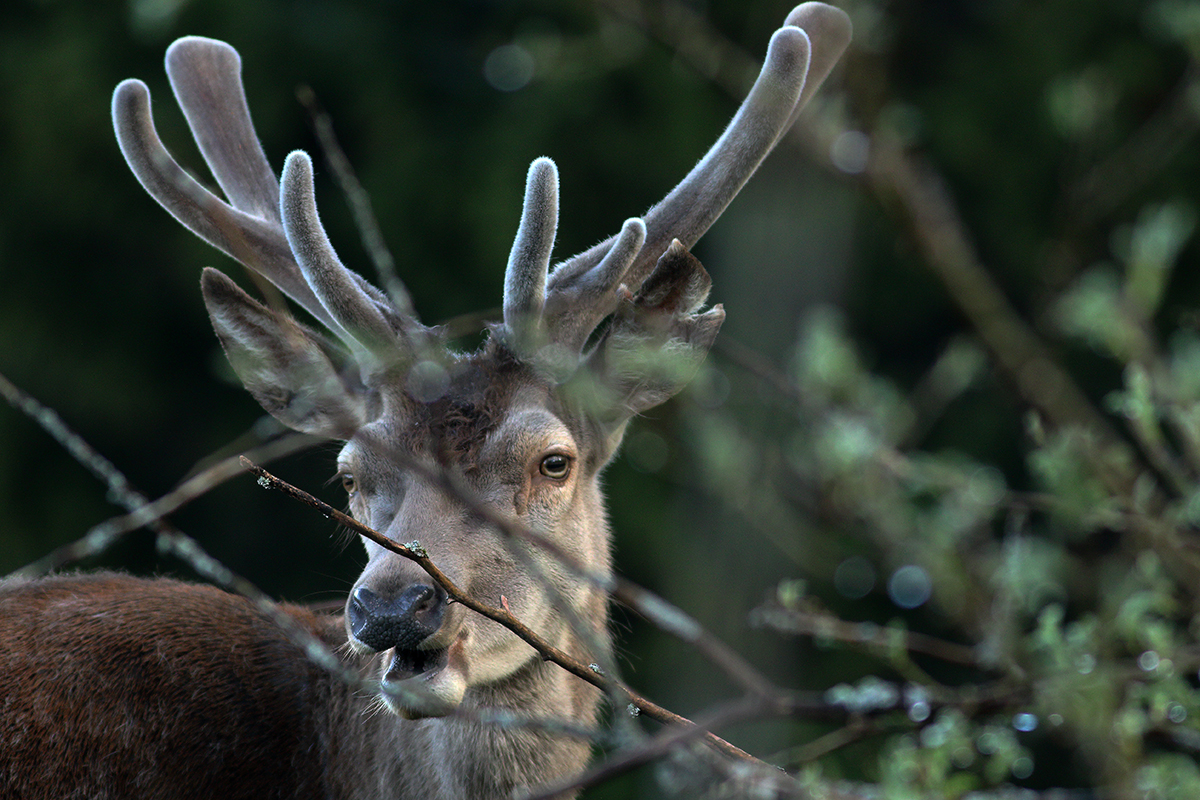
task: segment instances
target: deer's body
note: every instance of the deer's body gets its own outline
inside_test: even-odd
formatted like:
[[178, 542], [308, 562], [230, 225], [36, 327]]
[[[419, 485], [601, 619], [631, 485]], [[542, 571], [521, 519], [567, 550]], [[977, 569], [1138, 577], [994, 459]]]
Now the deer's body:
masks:
[[[210, 587], [108, 574], [50, 577], [0, 590], [0, 620], [22, 619], [24, 626], [0, 625], [0, 797], [46, 797], [48, 786], [61, 786], [65, 797], [325, 797], [328, 739], [318, 732], [329, 727], [329, 715], [353, 702], [316, 668], [278, 628], [243, 599]], [[334, 643], [339, 633], [331, 623], [298, 609], [287, 609], [307, 628]], [[287, 765], [286, 769], [261, 770], [263, 764]], [[148, 631], [147, 636], [129, 637], [128, 630]], [[280, 774], [295, 782], [278, 784]]]
[[[472, 797], [503, 796], [517, 785], [535, 785], [580, 768], [587, 758], [587, 744], [526, 729], [505, 730], [469, 719], [435, 718], [404, 722], [380, 710], [377, 698], [356, 691], [313, 663], [276, 623], [243, 598], [206, 586], [108, 573], [52, 577], [0, 589], [0, 620], [23, 619], [22, 629], [0, 623], [0, 798], [23, 798], [53, 797], [98, 800], [105, 798], [255, 798]], [[596, 698], [575, 678], [564, 691], [564, 671], [539, 659], [473, 700], [483, 706], [560, 719], [567, 711], [555, 704], [573, 693], [577, 718], [584, 722], [593, 712]], [[299, 625], [334, 647], [346, 642], [340, 619], [293, 606], [281, 606]], [[364, 677], [378, 669], [378, 655], [347, 658]]]
[[[773, 37], [762, 73], [731, 125], [691, 174], [643, 219], [627, 219], [618, 235], [550, 269], [557, 218], [557, 169], [547, 158], [530, 166], [521, 221], [506, 273], [502, 318], [478, 353], [450, 353], [439, 330], [419, 323], [401, 286], [386, 294], [340, 264], [315, 213], [312, 161], [304, 153], [291, 153], [278, 180], [255, 137], [240, 83], [240, 59], [229, 45], [193, 36], [168, 49], [167, 72], [192, 132], [226, 199], [209, 192], [178, 166], [156, 137], [146, 85], [125, 80], [113, 95], [117, 141], [139, 181], [180, 222], [275, 285], [326, 329], [320, 334], [277, 306], [262, 305], [216, 269], [204, 270], [201, 289], [215, 330], [243, 384], [268, 412], [295, 430], [343, 441], [337, 465], [355, 519], [396, 543], [417, 543], [470, 600], [506, 609], [547, 643], [582, 663], [610, 667], [606, 582], [610, 568], [610, 536], [598, 479], [631, 417], [668, 399], [694, 374], [724, 320], [721, 306], [703, 310], [711, 281], [687, 248], [709, 227], [785, 131], [839, 57], [850, 36], [846, 15], [819, 3], [805, 3]], [[0, 584], [0, 797], [51, 798], [510, 798], [517, 789], [563, 780], [585, 768], [600, 697], [599, 690], [548, 661], [507, 628], [448, 600], [447, 588], [411, 561], [365, 539], [368, 560], [340, 618], [325, 618], [285, 606], [282, 621], [248, 601], [211, 588], [113, 575], [64, 576]], [[348, 678], [317, 664], [305, 637], [338, 649]], [[504, 519], [552, 547], [510, 537]]]

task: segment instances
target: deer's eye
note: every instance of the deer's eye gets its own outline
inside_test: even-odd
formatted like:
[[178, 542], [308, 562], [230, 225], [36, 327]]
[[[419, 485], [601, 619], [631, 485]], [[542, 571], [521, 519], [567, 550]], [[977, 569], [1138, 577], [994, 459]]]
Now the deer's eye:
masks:
[[540, 464], [540, 471], [542, 475], [555, 480], [561, 480], [566, 478], [570, 472], [571, 464], [571, 459], [567, 456], [559, 454], [552, 454], [544, 457]]
[[339, 476], [343, 487], [347, 494], [353, 496], [357, 491], [357, 484], [353, 475], [344, 472]]

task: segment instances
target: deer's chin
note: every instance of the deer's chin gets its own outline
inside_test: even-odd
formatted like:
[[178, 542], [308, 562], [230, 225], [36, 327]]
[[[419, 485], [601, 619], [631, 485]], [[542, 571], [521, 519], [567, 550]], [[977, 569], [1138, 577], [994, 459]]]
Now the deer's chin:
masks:
[[466, 669], [461, 657], [461, 648], [453, 646], [443, 650], [409, 651], [394, 650], [390, 652], [388, 665], [381, 682], [381, 696], [389, 710], [406, 719], [416, 719], [445, 716], [452, 713], [461, 703], [467, 687]]

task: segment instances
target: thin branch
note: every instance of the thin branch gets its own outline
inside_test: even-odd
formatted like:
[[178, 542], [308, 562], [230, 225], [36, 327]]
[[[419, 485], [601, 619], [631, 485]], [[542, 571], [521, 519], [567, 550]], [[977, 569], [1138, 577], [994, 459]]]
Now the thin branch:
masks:
[[[897, 211], [924, 255], [926, 265], [934, 272], [1012, 381], [1022, 398], [1040, 411], [1056, 427], [1076, 425], [1101, 433], [1114, 442], [1119, 440], [1109, 424], [1011, 304], [995, 280], [980, 261], [943, 179], [926, 163], [904, 152], [900, 146], [881, 134], [873, 139], [873, 155], [864, 176], [869, 187], [890, 207]], [[1132, 474], [1108, 476], [1123, 490], [1129, 489]]]
[[729, 678], [749, 693], [769, 696], [776, 692], [776, 687], [741, 655], [703, 628], [697, 620], [663, 598], [621, 577], [597, 572], [559, 544], [482, 501], [452, 473], [399, 452], [393, 452], [392, 457], [405, 469], [464, 505], [471, 513], [495, 527], [506, 536], [541, 549], [583, 579], [635, 610], [661, 629], [696, 647], [699, 652], [724, 671]]
[[836, 641], [875, 652], [892, 650], [898, 647], [907, 652], [929, 656], [949, 663], [978, 668], [982, 666], [973, 648], [917, 632], [897, 629], [872, 623], [857, 623], [844, 620], [824, 612], [792, 609], [772, 605], [759, 608], [752, 612], [751, 623], [766, 626], [785, 633]]
[[[791, 763], [803, 763], [873, 734], [912, 728], [919, 724], [905, 717], [904, 723], [887, 720], [907, 710], [905, 701], [898, 691], [893, 702], [862, 710], [852, 710], [843, 704], [830, 702], [815, 692], [779, 692], [771, 697], [745, 697], [710, 710], [696, 722], [701, 729], [716, 729], [733, 723], [772, 718], [789, 717], [838, 722], [844, 727], [785, 754]], [[696, 738], [698, 730], [672, 727], [659, 733], [639, 746], [620, 753], [580, 775], [553, 785], [540, 787], [520, 800], [553, 800], [581, 789], [587, 789], [665, 755]], [[1023, 687], [997, 685], [982, 689], [976, 687], [940, 692], [941, 698], [930, 697], [930, 711], [954, 706], [968, 714], [989, 713], [1028, 701], [1029, 691]], [[772, 766], [766, 774], [780, 781], [777, 792], [765, 796], [810, 798], [810, 794], [788, 774]], [[826, 787], [827, 791], [820, 796], [832, 798], [856, 798], [874, 796], [870, 791], [863, 793]], [[727, 776], [731, 781], [745, 781], [748, 776], [734, 772], [743, 765], [732, 765]], [[758, 760], [753, 767], [768, 767], [767, 763]]]
[[382, 285], [402, 319], [417, 319], [410, 295], [398, 276], [394, 259], [384, 240], [368, 194], [358, 179], [349, 161], [337, 140], [330, 117], [320, 105], [312, 88], [304, 84], [297, 89], [297, 97], [308, 113], [314, 131], [336, 179], [348, 200], [365, 248], [377, 272]]
[[617, 754], [581, 774], [554, 784], [539, 787], [522, 796], [519, 800], [553, 800], [579, 790], [590, 788], [612, 779], [663, 756], [675, 749], [694, 740], [707, 731], [725, 725], [761, 717], [770, 709], [769, 704], [763, 698], [749, 697], [710, 712], [691, 726], [670, 726], [642, 743]]
[[[165, 551], [177, 555], [199, 573], [218, 585], [247, 598], [281, 627], [291, 639], [301, 645], [311, 660], [355, 685], [361, 683], [361, 678], [346, 668], [327, 646], [310, 632], [303, 629], [295, 619], [286, 613], [269, 597], [249, 581], [230, 570], [206, 552], [197, 542], [181, 532], [161, 517], [144, 512], [153, 505], [146, 496], [139, 492], [117, 468], [67, 425], [57, 413], [20, 389], [4, 376], [0, 374], [0, 394], [14, 406], [28, 415], [71, 454], [77, 461], [100, 479], [106, 486], [112, 498], [156, 533], [158, 546]], [[13, 575], [25, 575], [30, 573], [27, 566]], [[102, 536], [93, 536], [92, 546]]]
[[1167, 99], [1145, 123], [1102, 161], [1095, 165], [1065, 193], [1069, 212], [1082, 224], [1091, 223], [1112, 212], [1123, 202], [1162, 171], [1179, 153], [1185, 149], [1200, 130], [1200, 117], [1197, 113], [1195, 96], [1200, 80], [1195, 63], [1189, 65]]
[[43, 404], [11, 382], [6, 376], [0, 373], [0, 395], [15, 408], [23, 412], [65, 449], [77, 462], [90, 472], [105, 485], [111, 498], [132, 511], [147, 504], [146, 500], [133, 489], [124, 475], [110, 462], [67, 425], [55, 410]]
[[[593, 787], [661, 757], [695, 740], [701, 730], [710, 730], [741, 722], [781, 717], [798, 716], [844, 721], [848, 716], [845, 708], [828, 703], [817, 694], [779, 692], [773, 697], [747, 696], [712, 709], [697, 720], [696, 728], [672, 727], [662, 731], [638, 746], [617, 754], [579, 776], [553, 785], [540, 787], [524, 796], [520, 800], [552, 800], [579, 790]], [[808, 793], [787, 774], [770, 763], [758, 761], [748, 766], [761, 769], [774, 780], [785, 781], [787, 794], [781, 796], [809, 798]], [[740, 770], [747, 764], [736, 763], [725, 769], [727, 780], [745, 780], [748, 776]], [[846, 794], [839, 791], [831, 791], [821, 796], [829, 798], [859, 798], [858, 794]], [[782, 795], [768, 794], [774, 798]]]
[[[577, 677], [603, 690], [618, 684], [629, 702], [652, 719], [668, 724], [695, 727], [693, 722], [650, 701], [610, 676], [604, 675], [553, 646], [519, 620], [506, 609], [492, 607], [469, 596], [436, 566], [418, 542], [400, 544], [298, 488], [280, 479], [244, 458], [243, 464], [255, 475], [264, 488], [279, 490], [288, 496], [315, 509], [327, 518], [350, 529], [381, 547], [416, 563], [447, 592], [449, 597], [475, 612], [504, 626], [536, 650], [545, 659], [558, 665]], [[758, 761], [752, 756], [706, 730], [703, 735], [707, 742], [726, 755], [742, 760]], [[511, 521], [498, 518], [497, 523], [516, 529]], [[670, 619], [670, 613], [658, 609], [657, 613]], [[645, 597], [638, 597], [640, 602], [647, 603]]]
[[604, 686], [592, 669], [554, 647], [525, 625], [506, 609], [493, 607], [478, 601], [459, 588], [431, 559], [418, 541], [400, 544], [287, 482], [282, 480], [255, 464], [246, 457], [241, 457], [241, 464], [256, 476], [263, 487], [280, 491], [290, 497], [315, 509], [328, 519], [348, 528], [387, 550], [415, 562], [441, 586], [453, 600], [509, 629], [545, 657], [576, 675], [599, 687]]
[[786, 765], [793, 768], [814, 762], [838, 750], [871, 737], [910, 728], [911, 724], [898, 725], [894, 724], [886, 724], [879, 720], [854, 716], [847, 724], [814, 739], [777, 754], [771, 758], [772, 762]]
[[811, 403], [791, 380], [771, 360], [755, 349], [723, 333], [713, 344], [712, 350], [767, 385], [776, 393], [801, 410], [811, 408]]
[[[229, 457], [221, 460], [190, 477], [170, 492], [151, 502], [138, 506], [129, 513], [106, 520], [88, 530], [81, 538], [62, 546], [13, 572], [14, 576], [32, 577], [48, 574], [78, 561], [99, 555], [126, 535], [142, 527], [149, 526], [230, 479], [245, 472], [237, 457]], [[258, 460], [272, 461], [311, 447], [314, 438], [303, 434], [289, 434], [247, 451], [245, 454]]]

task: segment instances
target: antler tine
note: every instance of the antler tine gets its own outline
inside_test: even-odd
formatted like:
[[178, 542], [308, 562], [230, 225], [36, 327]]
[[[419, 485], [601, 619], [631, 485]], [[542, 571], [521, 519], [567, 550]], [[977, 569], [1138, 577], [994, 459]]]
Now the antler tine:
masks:
[[780, 136], [789, 130], [808, 103], [824, 82], [850, 42], [852, 35], [852, 27], [848, 15], [844, 12], [820, 2], [806, 2], [793, 9], [785, 19], [784, 25], [797, 27], [805, 31], [810, 40], [811, 51], [808, 71], [800, 97]]
[[647, 214], [647, 252], [635, 262], [624, 282], [632, 286], [640, 285], [666, 247], [677, 238], [688, 250], [719, 216], [774, 146], [791, 117], [805, 83], [811, 50], [810, 40], [803, 30], [792, 27], [778, 29], [772, 37], [763, 69], [746, 99], [721, 137], [681, 183]]
[[[719, 215], [774, 145], [800, 96], [807, 70], [810, 52], [808, 36], [801, 30], [791, 27], [778, 29], [772, 37], [764, 65], [751, 91], [722, 135], [682, 182], [644, 216], [648, 228], [646, 252], [635, 264], [636, 273], [627, 276], [625, 283], [638, 286], [667, 245], [676, 237], [689, 248]], [[560, 283], [576, 278], [599, 261], [613, 241], [608, 240], [559, 266], [551, 276], [550, 289], [555, 289]]]
[[382, 366], [411, 357], [413, 349], [410, 342], [402, 343], [400, 331], [392, 325], [375, 298], [371, 297], [356, 278], [341, 262], [337, 256], [320, 222], [315, 201], [312, 160], [305, 152], [295, 151], [286, 158], [281, 180], [280, 209], [283, 229], [300, 270], [325, 310], [351, 338], [347, 343], [356, 344], [376, 358]]
[[[313, 210], [295, 215], [296, 240], [290, 243], [282, 215], [280, 185], [272, 171], [254, 131], [241, 81], [241, 60], [235, 49], [220, 41], [194, 36], [179, 39], [168, 49], [166, 65], [172, 88], [205, 160], [229, 202], [220, 199], [188, 175], [165, 150], [154, 127], [148, 89], [141, 81], [127, 80], [118, 86], [113, 99], [114, 125], [123, 154], [142, 186], [182, 224], [222, 251], [263, 276], [352, 346], [382, 357], [384, 347], [394, 347], [402, 335], [410, 346], [401, 352], [389, 352], [389, 359], [404, 358], [406, 350], [427, 346], [427, 331], [416, 318], [401, 318], [381, 291], [337, 261]], [[306, 247], [311, 269], [303, 270], [292, 247]], [[307, 195], [311, 206], [311, 167], [309, 163]], [[306, 271], [317, 277], [311, 286]], [[343, 297], [335, 298], [333, 292], [343, 289]]]
[[177, 40], [167, 49], [166, 71], [177, 101], [183, 112], [204, 159], [223, 192], [233, 207], [259, 218], [279, 221], [279, 185], [263, 151], [253, 126], [241, 81], [241, 59], [235, 49], [224, 42], [197, 36], [188, 36]]
[[506, 337], [517, 352], [528, 353], [542, 344], [542, 318], [550, 257], [556, 233], [558, 212], [558, 172], [553, 160], [541, 156], [532, 162], [528, 171], [521, 221], [510, 254], [505, 275], [503, 310]]
[[336, 325], [305, 282], [296, 265], [280, 225], [235, 209], [203, 187], [177, 163], [164, 147], [153, 124], [149, 90], [141, 80], [129, 79], [119, 84], [114, 92], [112, 107], [115, 132], [121, 150], [134, 175], [149, 194], [184, 226], [213, 246], [263, 275], [294, 301], [326, 325], [336, 330]]
[[[558, 173], [553, 161], [542, 156], [531, 163], [528, 173], [521, 223], [511, 251], [505, 278], [504, 327], [498, 332], [517, 353], [529, 357], [553, 373], [571, 371], [590, 333], [608, 312], [596, 310], [603, 305], [602, 296], [610, 293], [628, 271], [641, 250], [646, 236], [645, 224], [639, 217], [626, 220], [614, 244], [597, 265], [565, 289], [547, 298], [546, 285], [549, 262], [556, 231], [558, 207]], [[539, 348], [547, 344], [557, 345], [554, 351], [539, 354]]]
[[609, 296], [615, 296], [614, 291], [642, 251], [646, 237], [646, 226], [642, 218], [630, 218], [625, 221], [612, 246], [596, 266], [584, 273], [576, 280], [560, 287], [546, 298], [544, 317], [547, 329], [553, 332], [554, 341], [568, 353], [580, 353], [590, 334], [611, 310], [606, 302]]
[[[177, 40], [167, 49], [166, 70], [173, 90], [206, 163], [232, 206], [255, 217], [281, 224], [279, 201], [280, 189], [254, 129], [241, 79], [241, 59], [236, 50], [225, 42], [198, 36], [188, 36]], [[385, 315], [390, 311], [390, 299], [355, 272], [350, 275]], [[293, 265], [292, 274], [299, 274], [298, 268]]]
[[[851, 27], [848, 16], [838, 9], [814, 1], [797, 7], [787, 17], [787, 24], [773, 34], [764, 64], [752, 89], [724, 133], [685, 179], [645, 215], [647, 241], [625, 274], [614, 279], [612, 289], [621, 281], [635, 290], [653, 269], [657, 259], [675, 238], [689, 249], [719, 216], [785, 132], [831, 70], [849, 42]], [[571, 286], [595, 269], [614, 245], [613, 237], [558, 265], [548, 279], [549, 304], [555, 294], [571, 292]], [[616, 308], [616, 294], [606, 291], [596, 312], [602, 317]], [[813, 32], [811, 40], [805, 29]]]

